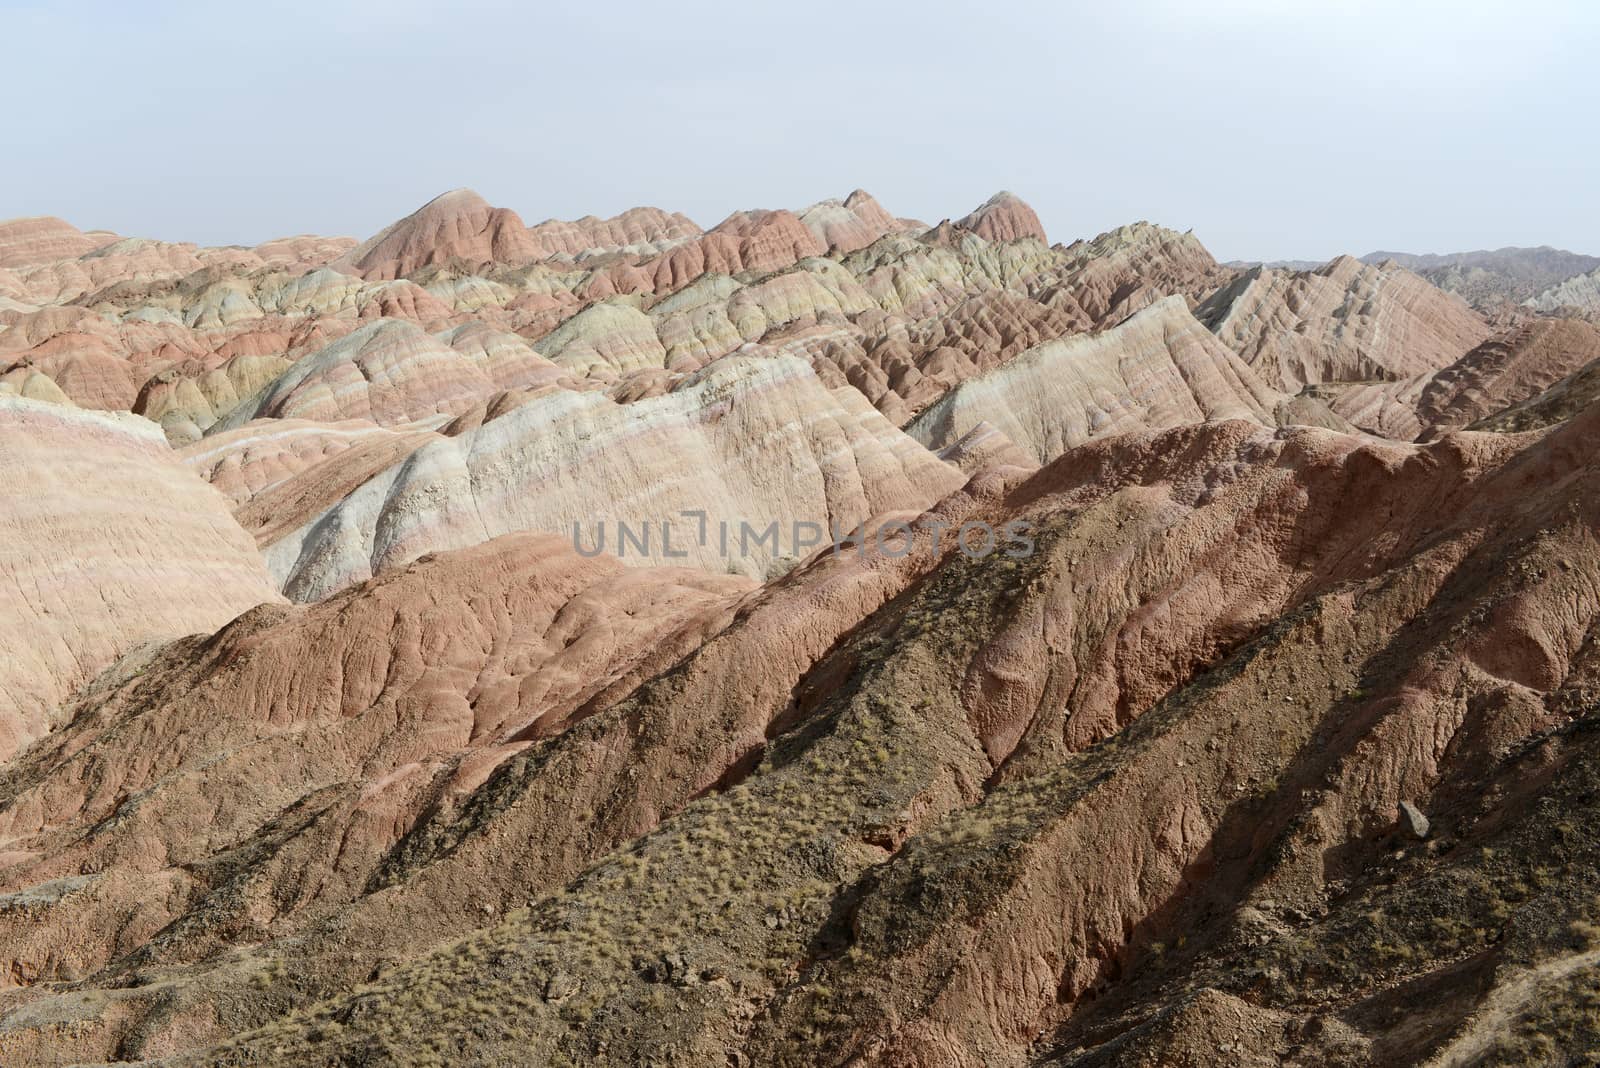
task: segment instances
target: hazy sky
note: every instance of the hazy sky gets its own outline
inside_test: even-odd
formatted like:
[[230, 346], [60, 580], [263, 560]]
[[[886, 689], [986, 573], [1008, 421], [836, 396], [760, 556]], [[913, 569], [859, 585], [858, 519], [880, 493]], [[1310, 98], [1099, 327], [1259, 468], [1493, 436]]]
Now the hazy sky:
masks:
[[0, 3], [5, 120], [0, 130], [0, 217], [56, 213], [82, 227], [201, 243], [250, 243], [297, 231], [366, 236], [445, 189], [467, 185], [532, 222], [655, 204], [711, 225], [738, 207], [797, 207], [864, 186], [894, 212], [933, 221], [962, 214], [1002, 187], [1031, 201], [1054, 240], [1069, 240], [1141, 218], [1196, 232], [1219, 258], [1315, 258], [1379, 248], [1420, 252], [1545, 243], [1600, 254], [1600, 3], [1295, 2], [871, 3], [522, 2]]

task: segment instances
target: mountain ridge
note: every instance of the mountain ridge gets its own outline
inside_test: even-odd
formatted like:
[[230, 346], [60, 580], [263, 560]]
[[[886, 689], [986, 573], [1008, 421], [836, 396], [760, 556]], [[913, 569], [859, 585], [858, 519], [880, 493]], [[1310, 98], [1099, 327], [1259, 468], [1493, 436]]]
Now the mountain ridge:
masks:
[[1141, 221], [1053, 245], [1032, 208], [1010, 192], [920, 224], [858, 189], [801, 206], [739, 209], [709, 228], [654, 207], [536, 224], [465, 189], [444, 193], [361, 241], [305, 236], [228, 249], [79, 232], [55, 219], [0, 225], [0, 556], [9, 669], [0, 680], [0, 1063], [11, 1066], [473, 1064], [1091, 1068], [1438, 1065], [1600, 1056], [1592, 994], [1600, 975], [1600, 459], [1600, 335], [1573, 286], [1546, 312], [1469, 266], [1454, 293], [1398, 263], [1339, 258], [1303, 269], [1220, 265], [1196, 235]]

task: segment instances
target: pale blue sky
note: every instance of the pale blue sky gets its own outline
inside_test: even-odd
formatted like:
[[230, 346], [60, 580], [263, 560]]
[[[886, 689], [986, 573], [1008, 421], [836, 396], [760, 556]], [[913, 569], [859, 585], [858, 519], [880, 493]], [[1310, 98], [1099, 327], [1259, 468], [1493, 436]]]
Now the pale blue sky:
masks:
[[711, 225], [735, 208], [802, 205], [864, 186], [894, 212], [934, 220], [963, 213], [1002, 187], [1033, 203], [1054, 240], [1070, 241], [1140, 217], [1196, 232], [1220, 258], [1318, 258], [1383, 248], [1421, 252], [1544, 243], [1600, 254], [1600, 5], [1585, 2], [1296, 4], [1287, 2], [853, 3], [450, 3], [34, 3], [0, 0], [5, 122], [0, 132], [0, 216], [56, 213], [83, 227], [203, 243], [250, 243], [296, 231], [366, 236], [441, 191], [467, 185], [532, 222], [655, 204]]

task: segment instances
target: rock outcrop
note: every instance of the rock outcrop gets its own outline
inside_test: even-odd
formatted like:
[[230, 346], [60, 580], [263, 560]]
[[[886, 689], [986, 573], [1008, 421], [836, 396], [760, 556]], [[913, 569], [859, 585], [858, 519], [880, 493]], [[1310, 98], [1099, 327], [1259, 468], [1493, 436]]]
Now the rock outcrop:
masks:
[[[48, 393], [47, 381], [79, 406], [140, 412], [161, 423], [176, 446], [256, 417], [374, 418], [385, 421], [459, 415], [487, 402], [491, 394], [557, 384], [635, 399], [660, 393], [708, 363], [751, 343], [806, 359], [829, 385], [851, 385], [893, 422], [901, 425], [958, 382], [1045, 341], [1107, 325], [1173, 293], [1195, 302], [1232, 278], [1193, 237], [1141, 223], [1062, 248], [1049, 248], [1031, 210], [1013, 195], [1000, 194], [960, 221], [929, 229], [895, 218], [863, 190], [801, 210], [738, 211], [709, 231], [655, 208], [526, 227], [515, 214], [462, 189], [435, 199], [365, 242], [303, 236], [246, 248], [208, 249], [134, 239], [113, 240], [78, 254], [73, 243], [40, 252], [69, 256], [0, 271], [0, 379]], [[410, 337], [414, 368], [363, 386], [361, 360], [326, 369], [303, 366], [378, 319], [402, 321], [473, 358], [494, 384], [467, 370], [457, 375], [431, 343]], [[299, 380], [306, 388], [286, 406], [262, 408], [261, 388], [271, 379]], [[529, 356], [528, 343], [554, 365]], [[398, 343], [396, 327], [379, 332]]]
[[277, 419], [254, 421], [232, 431], [220, 431], [180, 450], [178, 456], [187, 466], [223, 493], [233, 505], [235, 519], [262, 545], [268, 545], [325, 511], [379, 472], [399, 462], [442, 434], [423, 428], [405, 429], [386, 428], [363, 420], [328, 423]]
[[1600, 359], [1595, 359], [1540, 392], [1481, 419], [1470, 425], [1474, 429], [1502, 432], [1522, 432], [1545, 428], [1572, 418], [1587, 409], [1600, 395]]
[[548, 220], [529, 228], [529, 236], [541, 258], [631, 253], [660, 252], [699, 235], [702, 231], [694, 222], [681, 214], [646, 207], [630, 209], [608, 220], [589, 216], [573, 221]]
[[535, 343], [535, 349], [553, 363], [581, 376], [598, 376], [611, 379], [630, 371], [659, 368], [665, 366], [667, 354], [650, 319], [634, 305], [619, 301], [592, 304]]
[[905, 228], [867, 192], [857, 189], [843, 200], [826, 200], [813, 205], [799, 213], [800, 220], [825, 248], [840, 253], [848, 253], [868, 246], [885, 235]]

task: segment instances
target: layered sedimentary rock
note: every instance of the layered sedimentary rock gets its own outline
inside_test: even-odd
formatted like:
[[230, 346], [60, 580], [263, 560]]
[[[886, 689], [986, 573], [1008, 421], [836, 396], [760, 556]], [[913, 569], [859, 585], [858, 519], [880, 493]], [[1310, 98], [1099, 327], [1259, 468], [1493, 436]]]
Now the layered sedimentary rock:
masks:
[[539, 247], [515, 212], [491, 206], [472, 190], [460, 189], [447, 192], [340, 257], [331, 266], [366, 278], [389, 279], [408, 275], [428, 266], [458, 259], [479, 263], [495, 261], [518, 262], [535, 258]]
[[1178, 232], [1143, 221], [1114, 229], [1088, 241], [1075, 241], [1063, 250], [1074, 263], [1061, 284], [1048, 291], [1047, 299], [1056, 305], [1069, 301], [1088, 321], [1097, 324], [1123, 317], [1165, 295], [1180, 294], [1193, 306], [1236, 278], [1236, 271], [1218, 264], [1193, 232]]
[[[664, 395], [622, 406], [593, 392], [547, 391], [469, 432], [426, 444], [266, 550], [269, 563], [291, 598], [309, 601], [437, 550], [470, 545], [513, 531], [539, 530], [571, 536], [588, 551], [610, 551], [631, 563], [684, 563], [759, 576], [783, 557], [804, 556], [830, 526], [845, 532], [876, 513], [924, 507], [962, 482], [962, 476], [886, 421], [851, 389], [827, 390], [802, 361], [781, 357], [746, 357], [721, 360]], [[795, 524], [807, 523], [810, 548], [795, 545]], [[621, 542], [623, 524], [644, 541]], [[771, 527], [779, 536], [757, 541]]]
[[236, 520], [261, 545], [268, 545], [326, 510], [378, 473], [399, 462], [441, 434], [424, 428], [388, 428], [363, 420], [328, 423], [283, 419], [254, 421], [232, 431], [220, 431], [180, 450], [179, 459], [230, 499]]
[[29, 366], [20, 366], [0, 376], [0, 393], [36, 400], [73, 406], [73, 402], [49, 376]]
[[594, 303], [534, 344], [537, 351], [558, 366], [583, 376], [596, 375], [611, 377], [634, 370], [662, 367], [666, 361], [666, 352], [650, 319], [634, 305], [619, 301]]
[[1472, 428], [1501, 432], [1521, 432], [1545, 428], [1572, 418], [1586, 409], [1600, 396], [1600, 358], [1597, 358], [1538, 393], [1472, 423]]
[[968, 474], [974, 474], [993, 467], [1015, 466], [1025, 468], [1037, 466], [1037, 461], [1013, 442], [1001, 431], [985, 421], [981, 421], [953, 442], [940, 449], [937, 454], [942, 460], [955, 465]]
[[10, 370], [32, 371], [46, 375], [78, 406], [113, 411], [130, 410], [137, 400], [138, 386], [135, 374], [125, 361], [108, 345], [93, 336], [65, 333], [52, 336], [46, 341], [31, 348], [26, 358], [12, 363]]
[[102, 233], [86, 234], [61, 219], [47, 216], [7, 220], [0, 223], [0, 267], [21, 267], [81, 256], [115, 240], [115, 235]]
[[[1193, 302], [1229, 281], [1234, 273], [1219, 266], [1193, 237], [1147, 224], [1136, 224], [1063, 248], [1047, 248], [1035, 237], [993, 244], [964, 229], [947, 226], [915, 239], [894, 233], [843, 259], [856, 285], [832, 286], [840, 308], [833, 314], [819, 307], [813, 329], [804, 315], [779, 345], [810, 358], [820, 374], [851, 383], [894, 421], [903, 423], [961, 381], [1042, 342], [1112, 324], [1168, 295], [1179, 294]], [[859, 311], [861, 293], [869, 300], [867, 312]]]
[[[686, 615], [619, 610], [640, 603], [601, 589], [615, 565], [577, 559], [555, 540], [447, 552], [314, 607], [255, 614], [209, 641], [172, 646], [12, 779], [2, 815], [31, 858], [0, 875], [28, 907], [3, 914], [26, 987], [1, 1032], [18, 1062], [134, 1056], [211, 1063], [467, 1060], [812, 1064], [839, 1055], [868, 1064], [1120, 1064], [1154, 1052], [1199, 1063], [1410, 1063], [1484, 1037], [1518, 1046], [1521, 1030], [1484, 1022], [1484, 1008], [1562, 1028], [1581, 1018], [1598, 842], [1590, 831], [1600, 769], [1588, 693], [1597, 675], [1584, 638], [1600, 617], [1593, 549], [1593, 409], [1542, 439], [1458, 433], [1423, 447], [1238, 420], [1096, 440], [1036, 472], [989, 473], [923, 518], [904, 557], [829, 556], [757, 592], [740, 585], [670, 595]], [[934, 540], [954, 524], [1030, 520], [1033, 554], [972, 558]], [[108, 777], [152, 797], [93, 837], [70, 833], [110, 812], [116, 793], [85, 788]], [[127, 759], [137, 733], [102, 723], [128, 721], [182, 740], [151, 762]], [[633, 652], [589, 632], [596, 616], [563, 607], [590, 588]], [[196, 830], [180, 813], [214, 808], [211, 794], [243, 797]], [[118, 864], [119, 841], [136, 842], [156, 863]], [[1397, 816], [1402, 801], [1428, 819], [1427, 842]], [[308, 773], [243, 789], [261, 767]], [[201, 680], [239, 715], [215, 717]], [[551, 652], [583, 647], [595, 658], [582, 666]], [[111, 930], [140, 950], [112, 957]], [[1419, 1014], [1416, 990], [1440, 992]]]
[[[74, 258], [55, 259], [35, 264], [0, 268], [0, 295], [31, 305], [59, 303], [91, 297], [107, 287], [130, 284], [149, 285], [175, 282], [198, 271], [212, 269], [225, 272], [245, 272], [265, 265], [265, 259], [252, 250], [238, 247], [201, 248], [190, 243], [171, 243], [139, 238], [111, 238], [107, 243], [99, 243], [99, 235], [90, 235], [97, 246]], [[276, 246], [273, 255], [280, 258], [299, 250], [319, 258], [329, 249], [320, 242], [295, 246]]]
[[239, 355], [220, 366], [187, 375], [181, 366], [162, 370], [145, 382], [133, 404], [133, 410], [162, 425], [171, 441], [178, 443], [193, 440], [290, 370], [293, 364], [285, 357]]
[[931, 448], [944, 449], [986, 422], [1039, 463], [1045, 463], [1091, 438], [1146, 428], [1161, 428], [1218, 419], [1241, 418], [1272, 425], [1287, 397], [1263, 384], [1253, 371], [1195, 320], [1180, 297], [1168, 297], [1104, 332], [1045, 343], [1016, 357], [1001, 368], [963, 382], [920, 415], [907, 432]]
[[1429, 429], [1464, 426], [1487, 420], [1503, 410], [1534, 400], [1585, 366], [1600, 359], [1600, 329], [1580, 320], [1537, 319], [1498, 334], [1441, 370], [1396, 382], [1361, 385], [1338, 392], [1331, 407], [1355, 424], [1385, 436], [1411, 440]]
[[575, 388], [579, 386], [579, 381], [545, 358], [521, 336], [508, 331], [496, 329], [481, 322], [471, 321], [441, 332], [434, 337], [455, 351], [465, 354], [492, 382], [496, 390], [532, 390], [553, 385]]
[[[1232, 277], [1190, 236], [1139, 223], [1065, 248], [1048, 248], [1031, 209], [1011, 194], [999, 195], [960, 221], [925, 230], [895, 218], [862, 190], [800, 211], [738, 211], [710, 231], [656, 209], [526, 227], [512, 214], [462, 189], [436, 199], [358, 246], [347, 239], [288, 238], [255, 247], [214, 249], [129, 239], [42, 264], [0, 271], [0, 294], [14, 305], [0, 310], [0, 378], [52, 383], [77, 405], [147, 414], [179, 445], [256, 415], [305, 414], [264, 410], [256, 395], [269, 376], [307, 374], [299, 365], [375, 319], [404, 320], [465, 353], [491, 374], [495, 392], [557, 384], [635, 399], [667, 390], [684, 375], [749, 343], [805, 358], [830, 385], [850, 384], [894, 422], [903, 424], [957, 382], [1041, 342], [1113, 322], [1173, 292], [1195, 301]], [[366, 409], [374, 389], [351, 382], [322, 392], [329, 417], [394, 417]], [[417, 380], [380, 384], [402, 419], [418, 417]], [[447, 402], [443, 414], [457, 415], [488, 400], [482, 381], [470, 374], [454, 384], [472, 395], [470, 404]], [[515, 374], [530, 358], [514, 334], [557, 364]]]
[[222, 497], [171, 459], [158, 427], [139, 417], [107, 415], [0, 394], [0, 583], [0, 627], [6, 635], [5, 671], [0, 681], [0, 762], [59, 723], [61, 702], [119, 656], [142, 643], [211, 630], [256, 603], [281, 601], [252, 542], [233, 520]]
[[366, 242], [308, 237], [219, 250], [74, 232], [53, 222], [14, 227], [0, 283], [0, 570], [13, 584], [0, 706], [0, 1063], [729, 1065], [1048, 1066], [1482, 1063], [1592, 1054], [1600, 835], [1599, 516], [1600, 336], [1589, 323], [1500, 308], [1482, 318], [1393, 266], [1236, 274], [1192, 236], [1142, 222], [1052, 247], [1032, 210], [1008, 194], [933, 228], [896, 218], [861, 191], [803, 209], [738, 212], [710, 231], [655, 208], [532, 226], [466, 192], [443, 196]]
[[959, 220], [957, 225], [973, 232], [988, 241], [1008, 241], [1031, 237], [1043, 242], [1049, 241], [1037, 216], [1028, 205], [1013, 193], [1003, 191], [996, 194], [973, 212]]
[[[1568, 829], [1495, 796], [1530, 772], [1535, 756], [1503, 740], [1541, 736], [1570, 717], [1508, 687], [1504, 671], [1546, 695], [1593, 678], [1577, 649], [1598, 611], [1590, 574], [1553, 571], [1527, 589], [1508, 576], [1585, 542], [1585, 520], [1568, 519], [1538, 548], [1523, 539], [1567, 507], [1562, 492], [1541, 499], [1527, 519], [1498, 524], [1500, 494], [1521, 494], [1529, 463], [1560, 477], [1594, 477], [1569, 442], [1521, 458], [1498, 443], [1457, 440], [1415, 453], [1304, 431], [1284, 441], [1231, 424], [1106, 445], [1018, 487], [1012, 499], [1064, 510], [1052, 548], [1017, 576], [955, 558], [852, 644], [854, 688], [809, 691], [810, 722], [730, 792], [698, 802], [624, 853], [586, 869], [563, 894], [383, 976], [374, 987], [216, 1050], [217, 1058], [284, 1049], [299, 1057], [354, 1056], [377, 1038], [403, 1049], [441, 1033], [479, 1057], [522, 1055], [647, 1059], [671, 1048], [694, 1060], [736, 1052], [758, 1063], [809, 1064], [825, 1049], [872, 1064], [1071, 1063], [1119, 1048], [1159, 1048], [1223, 1030], [1231, 1057], [1420, 1060], [1496, 989], [1520, 1012], [1559, 1011], [1559, 999], [1518, 993], [1529, 966], [1582, 968], [1587, 948], [1567, 935], [1566, 915], [1592, 916], [1585, 879], [1596, 844], [1580, 827], [1595, 795], [1593, 730], [1560, 731], [1543, 742], [1554, 767], [1533, 786]], [[516, 759], [467, 818], [492, 821], [463, 840], [483, 861], [546, 808], [554, 746]], [[1465, 839], [1435, 851], [1404, 843], [1392, 813], [1404, 798]], [[1491, 616], [1454, 633], [1428, 606], [1475, 589]], [[1346, 504], [1357, 490], [1390, 510], [1393, 537], [1377, 543]], [[1564, 834], [1572, 858], [1529, 885], [1529, 847], [1547, 850]], [[1416, 983], [1452, 990], [1423, 1021], [1403, 1010]], [[1356, 1024], [1305, 1029], [1331, 1005], [1362, 1005]], [[442, 828], [426, 856], [444, 867], [464, 859]], [[571, 746], [598, 753], [611, 726], [601, 716]], [[623, 704], [617, 719], [665, 708], [665, 695]], [[1459, 960], [1482, 952], [1465, 991], [1449, 980]], [[1387, 647], [1411, 629], [1431, 658]], [[1173, 572], [1179, 559], [1206, 569], [1202, 583]], [[1510, 632], [1540, 639], [1515, 653], [1501, 644]], [[1467, 732], [1441, 754], [1434, 730]], [[680, 904], [703, 896], [728, 903], [704, 912]], [[1467, 923], [1439, 924], [1442, 901]], [[1576, 594], [1578, 613], [1548, 612]], [[1439, 549], [1438, 517], [1455, 516]], [[849, 914], [829, 915], [848, 887]], [[514, 1020], [485, 1006], [516, 1004]], [[1118, 742], [1069, 752], [1113, 733]]]
[[1575, 309], [1581, 312], [1591, 312], [1600, 310], [1600, 269], [1571, 277], [1541, 292], [1527, 301], [1527, 305], [1536, 311], [1551, 312], [1563, 309]]
[[[267, 907], [272, 928], [313, 924], [361, 892], [400, 830], [424, 809], [467, 797], [495, 765], [526, 746], [509, 739], [525, 731], [559, 732], [590, 698], [645, 663], [695, 647], [706, 631], [726, 626], [750, 580], [686, 569], [624, 569], [614, 558], [580, 559], [562, 537], [517, 535], [423, 563], [308, 610], [269, 604], [247, 613], [219, 633], [177, 641], [108, 676], [88, 700], [135, 726], [122, 731], [91, 715], [47, 741], [28, 767], [56, 769], [33, 787], [8, 776], [0, 881], [46, 886], [38, 901], [50, 911], [0, 909], [7, 959], [6, 986], [104, 967], [118, 937], [145, 943], [163, 925], [181, 938], [207, 910]], [[226, 889], [216, 850], [273, 832], [280, 813], [308, 803], [312, 822], [290, 832], [276, 861], [257, 854], [238, 871], [244, 881]], [[131, 796], [141, 800], [121, 807], [115, 834], [90, 841], [62, 830]], [[146, 843], [136, 863], [123, 862], [127, 841]], [[149, 731], [172, 741], [151, 749]]]
[[786, 210], [759, 210], [735, 212], [710, 230], [649, 261], [621, 273], [616, 281], [629, 281], [633, 289], [641, 285], [656, 290], [673, 290], [707, 273], [735, 274], [746, 271], [769, 271], [787, 267], [808, 256], [822, 255], [828, 248], [797, 216]]
[[529, 236], [541, 257], [567, 256], [578, 257], [588, 254], [659, 252], [697, 236], [702, 232], [698, 226], [680, 213], [668, 213], [656, 208], [633, 208], [609, 219], [600, 219], [590, 216], [574, 221], [549, 220], [529, 228]]
[[1400, 267], [1367, 265], [1345, 255], [1312, 272], [1253, 269], [1206, 301], [1196, 314], [1273, 386], [1295, 393], [1303, 387], [1329, 381], [1396, 380], [1437, 370], [1453, 362], [1488, 336], [1490, 326], [1463, 303]]
[[826, 200], [813, 205], [799, 214], [800, 220], [827, 249], [847, 253], [867, 246], [886, 234], [904, 228], [869, 194], [859, 188], [843, 200]]
[[229, 430], [261, 417], [335, 421], [360, 418], [384, 425], [411, 423], [437, 416], [454, 416], [497, 389], [535, 387], [559, 381], [562, 373], [517, 338], [478, 331], [452, 331], [436, 338], [406, 320], [379, 319], [347, 335], [315, 354], [301, 359], [260, 390], [250, 403], [235, 408], [223, 424]]

